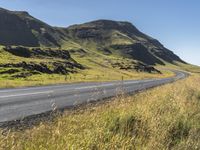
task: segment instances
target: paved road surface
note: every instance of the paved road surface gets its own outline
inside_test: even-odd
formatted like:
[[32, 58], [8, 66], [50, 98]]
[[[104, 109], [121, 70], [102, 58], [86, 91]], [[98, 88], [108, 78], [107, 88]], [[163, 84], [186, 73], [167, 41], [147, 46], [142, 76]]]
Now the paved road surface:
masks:
[[90, 101], [94, 101], [114, 96], [118, 93], [123, 89], [124, 93], [130, 93], [138, 91], [168, 83], [187, 77], [187, 73], [176, 71], [175, 70], [176, 76], [172, 78], [160, 79], [133, 80], [123, 81], [117, 81], [98, 83], [81, 83], [61, 85], [57, 85], [36, 87], [25, 88], [11, 89], [4, 89], [0, 90], [0, 123], [10, 121], [19, 120], [26, 117], [39, 114], [50, 111], [56, 108], [56, 107], [60, 109], [76, 105], [85, 103]]

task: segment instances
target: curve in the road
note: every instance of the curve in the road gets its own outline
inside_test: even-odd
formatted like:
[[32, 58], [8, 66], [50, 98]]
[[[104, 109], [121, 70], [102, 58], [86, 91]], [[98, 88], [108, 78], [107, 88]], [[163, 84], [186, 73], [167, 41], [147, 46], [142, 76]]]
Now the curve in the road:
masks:
[[99, 82], [93, 83], [79, 83], [63, 85], [57, 85], [37, 87], [24, 88], [12, 89], [6, 89], [0, 90], [0, 123], [8, 122], [10, 121], [19, 120], [29, 116], [36, 115], [54, 110], [55, 108], [60, 109], [76, 105], [99, 100], [115, 96], [120, 92], [118, 91], [123, 91], [123, 93], [130, 93], [150, 88], [182, 79], [188, 76], [188, 73], [183, 72], [179, 71], [174, 71], [177, 76], [169, 78], [161, 79], [155, 79], [135, 80], [117, 81], [98, 83]]

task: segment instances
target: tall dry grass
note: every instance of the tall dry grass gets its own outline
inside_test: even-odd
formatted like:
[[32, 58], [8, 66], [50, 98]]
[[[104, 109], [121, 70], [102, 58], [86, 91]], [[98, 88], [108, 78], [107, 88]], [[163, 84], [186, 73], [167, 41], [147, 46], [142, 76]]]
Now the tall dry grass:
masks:
[[93, 105], [86, 108], [74, 111], [66, 111], [65, 114], [59, 116], [50, 121], [39, 123], [41, 124], [28, 129], [13, 131], [8, 131], [0, 136], [0, 149], [10, 149], [19, 150], [23, 149], [32, 150], [45, 150], [84, 149], [100, 149], [98, 150], [107, 149], [146, 149], [151, 150], [170, 149], [181, 150], [186, 149], [191, 150], [196, 149], [200, 149], [200, 75], [194, 75], [186, 79], [179, 81], [173, 84], [169, 84], [140, 93], [134, 96], [121, 96], [112, 101], [106, 102], [102, 104]]

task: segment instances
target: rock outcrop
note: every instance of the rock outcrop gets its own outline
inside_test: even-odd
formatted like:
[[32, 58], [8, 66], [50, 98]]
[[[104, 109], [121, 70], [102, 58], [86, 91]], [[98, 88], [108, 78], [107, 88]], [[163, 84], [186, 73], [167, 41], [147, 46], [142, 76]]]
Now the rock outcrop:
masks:
[[71, 59], [71, 57], [68, 51], [67, 50], [55, 49], [57, 50], [49, 48], [48, 49], [34, 48], [28, 48], [19, 46], [15, 47], [8, 46], [4, 48], [4, 50], [14, 55], [22, 57], [50, 57], [64, 59]]
[[[74, 73], [78, 70], [85, 69], [84, 67], [73, 59], [71, 58], [70, 54], [67, 50], [55, 49], [51, 49], [31, 48], [23, 47], [19, 46], [15, 47], [8, 46], [4, 48], [4, 52], [5, 51], [19, 57], [26, 58], [30, 58], [30, 60], [32, 60], [31, 58], [36, 58], [41, 61], [37, 62], [37, 61], [24, 61], [16, 63], [8, 63], [0, 64], [0, 68], [7, 68], [7, 70], [3, 71], [0, 72], [0, 74], [13, 74], [13, 77], [17, 77], [18, 78], [22, 77], [24, 78], [30, 76], [34, 74], [46, 73], [47, 74], [59, 74], [66, 75], [70, 73]], [[21, 69], [21, 72], [18, 70]]]

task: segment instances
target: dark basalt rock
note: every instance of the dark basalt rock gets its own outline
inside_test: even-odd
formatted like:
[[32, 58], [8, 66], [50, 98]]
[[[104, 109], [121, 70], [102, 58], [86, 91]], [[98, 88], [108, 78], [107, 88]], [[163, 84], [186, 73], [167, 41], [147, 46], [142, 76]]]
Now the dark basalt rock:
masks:
[[56, 66], [55, 70], [54, 68], [54, 73], [61, 74], [68, 74], [66, 73], [71, 72], [64, 67], [65, 66], [59, 65], [61, 66]]
[[156, 69], [152, 66], [145, 65], [140, 63], [138, 63], [134, 68], [136, 71], [141, 72], [155, 73], [157, 73], [161, 74], [161, 71], [160, 71]]
[[27, 57], [25, 58], [30, 57], [51, 57], [63, 59], [70, 59], [71, 57], [68, 51], [66, 50], [59, 50], [61, 49], [55, 50], [49, 49], [43, 50], [39, 48], [34, 48], [30, 49], [32, 48], [19, 47], [21, 46], [15, 47], [8, 46], [4, 48], [4, 50], [14, 55], [22, 57]]
[[123, 54], [128, 56], [129, 57], [134, 59], [145, 63], [146, 64], [150, 65], [154, 65], [159, 64], [164, 65], [164, 63], [150, 53], [146, 47], [140, 43], [135, 43], [137, 44], [125, 45], [112, 45], [111, 48], [113, 48], [113, 49], [121, 51]]
[[[76, 72], [76, 69], [85, 69], [82, 65], [78, 63], [73, 59], [71, 58], [70, 53], [66, 50], [56, 49], [58, 50], [52, 49], [48, 49], [44, 50], [40, 48], [28, 48], [19, 46], [15, 47], [8, 46], [4, 48], [4, 50], [14, 55], [21, 57], [31, 57], [48, 58], [52, 58], [50, 59], [57, 58], [62, 60], [57, 60], [52, 62], [38, 63], [30, 62], [28, 63], [23, 61], [23, 62], [12, 64], [13, 63], [5, 64], [0, 64], [0, 67], [9, 67], [22, 68], [30, 72], [32, 71], [36, 71], [40, 73], [55, 74], [65, 74], [72, 73]], [[17, 75], [17, 77], [23, 77], [27, 75], [27, 74], [19, 74], [21, 75]], [[83, 49], [82, 52], [85, 52]], [[30, 74], [28, 75], [29, 77], [30, 75]]]
[[8, 69], [10, 70], [2, 71], [1, 70], [0, 74], [13, 74], [19, 72], [19, 70], [17, 69]]
[[112, 64], [113, 69], [114, 68], [118, 68], [122, 70], [136, 70], [138, 72], [144, 72], [153, 73], [157, 73], [161, 74], [161, 72], [153, 67], [154, 66], [150, 66], [142, 63], [133, 63], [135, 62], [131, 63], [129, 63], [127, 64], [122, 62], [119, 62]]
[[[0, 64], [0, 67], [7, 68], [9, 67], [22, 68], [26, 71], [30, 71], [27, 73], [22, 73], [14, 76], [17, 77], [26, 77], [31, 75], [34, 74], [44, 73], [49, 74], [61, 74], [65, 75], [69, 73], [75, 73], [76, 71], [76, 69], [83, 69], [85, 68], [81, 65], [75, 62], [53, 62], [41, 63], [37, 64], [33, 62], [28, 63], [24, 62], [20, 62], [22, 63], [12, 64], [13, 63], [5, 64]], [[49, 65], [53, 67], [52, 68], [48, 67]], [[11, 72], [10, 74], [12, 74]]]
[[9, 67], [22, 68], [26, 70], [33, 71], [37, 71], [43, 73], [49, 73], [49, 74], [53, 72], [48, 68], [46, 64], [40, 63], [41, 64], [30, 63], [22, 62], [20, 63], [14, 64], [8, 63], [10, 64], [0, 64], [0, 67]]
[[77, 31], [76, 35], [78, 38], [87, 39], [94, 38], [100, 40], [104, 37], [101, 36], [101, 32], [97, 30], [92, 30], [90, 29], [86, 30], [88, 29], [85, 29]]
[[31, 57], [31, 53], [29, 49], [22, 47], [15, 47], [7, 46], [3, 49], [6, 51], [16, 56], [24, 57], [28, 58], [26, 57]]
[[32, 76], [32, 73], [26, 72], [21, 73], [16, 75], [11, 76], [14, 78], [24, 78]]
[[37, 49], [33, 49], [32, 51], [32, 55], [34, 56], [38, 56], [51, 57], [65, 59], [70, 59], [71, 57], [68, 51], [66, 50], [54, 50], [50, 49], [46, 50]]

